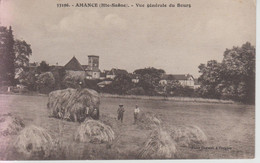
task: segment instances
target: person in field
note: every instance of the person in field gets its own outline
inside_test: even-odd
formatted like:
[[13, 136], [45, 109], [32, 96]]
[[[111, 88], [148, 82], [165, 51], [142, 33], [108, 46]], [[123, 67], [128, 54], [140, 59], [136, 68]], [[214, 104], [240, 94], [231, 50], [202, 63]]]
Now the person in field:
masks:
[[136, 123], [137, 122], [140, 111], [140, 110], [137, 104], [136, 105], [136, 106], [134, 110], [134, 123]]
[[123, 105], [124, 104], [119, 104], [119, 107], [117, 111], [118, 116], [118, 120], [121, 120], [121, 124], [123, 121], [123, 115], [125, 111]]
[[96, 120], [100, 119], [99, 118], [99, 110], [96, 108], [95, 107], [92, 113], [92, 118]]

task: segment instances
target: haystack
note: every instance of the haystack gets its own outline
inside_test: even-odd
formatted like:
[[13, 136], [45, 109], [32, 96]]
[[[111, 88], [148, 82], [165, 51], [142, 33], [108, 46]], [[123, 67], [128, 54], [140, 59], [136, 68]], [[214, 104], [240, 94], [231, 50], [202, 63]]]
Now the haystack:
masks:
[[159, 118], [158, 115], [155, 114], [150, 112], [145, 112], [144, 114], [144, 112], [139, 116], [138, 121], [138, 125], [143, 129], [152, 129], [159, 126], [162, 122]]
[[0, 136], [14, 135], [16, 134], [25, 127], [23, 120], [20, 118], [11, 114], [12, 113], [7, 113], [9, 114], [4, 114], [0, 115]]
[[86, 120], [80, 125], [75, 134], [74, 139], [81, 142], [101, 143], [110, 142], [114, 140], [115, 136], [114, 132], [110, 126], [106, 125], [99, 121], [93, 120]]
[[15, 141], [14, 144], [16, 151], [24, 155], [25, 157], [30, 158], [35, 158], [42, 159], [47, 157], [50, 155], [50, 151], [52, 147], [53, 143], [53, 140], [48, 132], [44, 129], [43, 128], [31, 125], [23, 129], [18, 136]]
[[143, 147], [140, 151], [138, 157], [144, 159], [166, 159], [173, 158], [175, 157], [175, 153], [177, 152], [174, 141], [173, 141], [168, 133], [160, 128], [158, 128], [153, 131], [148, 139], [145, 143]]
[[206, 142], [207, 140], [207, 138], [205, 134], [198, 126], [190, 125], [188, 126], [182, 125], [180, 126], [175, 126], [171, 128], [171, 136], [176, 143], [180, 146], [188, 147], [189, 146], [194, 146], [202, 144]]
[[[69, 89], [53, 91], [49, 94], [49, 98], [47, 106], [51, 111], [51, 116], [53, 116], [57, 118], [64, 119], [72, 121], [76, 121], [83, 122], [88, 115], [94, 119], [99, 119], [99, 109], [100, 99], [98, 94], [96, 91], [89, 89], [77, 89], [67, 88]], [[95, 108], [98, 111], [94, 111]]]

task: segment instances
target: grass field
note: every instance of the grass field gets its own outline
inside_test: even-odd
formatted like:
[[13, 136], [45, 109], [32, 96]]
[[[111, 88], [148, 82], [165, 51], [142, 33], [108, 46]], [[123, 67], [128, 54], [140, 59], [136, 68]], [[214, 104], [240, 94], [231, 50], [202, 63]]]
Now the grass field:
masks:
[[[159, 114], [163, 121], [168, 125], [195, 125], [202, 129], [206, 135], [208, 139], [207, 143], [200, 148], [182, 147], [178, 147], [177, 159], [195, 159], [250, 158], [254, 158], [255, 144], [255, 107], [251, 105], [233, 104], [220, 104], [192, 102], [179, 102], [159, 100], [126, 99], [101, 97], [100, 114], [113, 114], [116, 118], [116, 113], [119, 103], [123, 103], [126, 110], [124, 117], [124, 122], [119, 124], [116, 130], [116, 139], [112, 145], [112, 148], [107, 148], [105, 144], [80, 143], [73, 141], [73, 135], [80, 124], [76, 122], [69, 122], [49, 117], [47, 106], [47, 97], [41, 96], [5, 95], [0, 95], [0, 114], [10, 112], [21, 117], [27, 125], [33, 124], [44, 128], [50, 131], [52, 137], [60, 142], [60, 147], [50, 159], [136, 159], [139, 150], [142, 146], [150, 132], [149, 130], [140, 129], [138, 126], [133, 124], [133, 110], [136, 104], [138, 104], [142, 112], [153, 112]], [[14, 152], [12, 146], [16, 136], [0, 137], [0, 160], [17, 160], [26, 159]]]

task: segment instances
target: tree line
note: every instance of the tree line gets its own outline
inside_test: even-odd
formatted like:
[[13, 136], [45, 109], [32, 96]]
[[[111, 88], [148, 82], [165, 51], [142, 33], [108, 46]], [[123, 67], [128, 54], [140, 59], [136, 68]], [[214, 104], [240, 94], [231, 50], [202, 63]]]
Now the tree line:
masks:
[[[230, 49], [226, 49], [223, 54], [223, 60], [219, 62], [215, 60], [211, 60], [204, 64], [200, 64], [198, 68], [200, 74], [199, 81], [201, 85], [199, 89], [193, 89], [188, 87], [184, 87], [176, 80], [169, 81], [164, 85], [158, 84], [165, 72], [163, 69], [158, 69], [151, 67], [136, 70], [132, 73], [134, 74], [126, 73], [119, 74], [111, 81], [111, 84], [100, 87], [96, 84], [103, 80], [88, 80], [84, 78], [73, 77], [66, 75], [66, 71], [63, 67], [49, 66], [44, 60], [39, 65], [32, 69], [28, 68], [29, 62], [29, 58], [32, 54], [31, 45], [27, 43], [24, 40], [14, 39], [12, 28], [0, 26], [0, 82], [1, 86], [10, 85], [14, 85], [19, 83], [25, 85], [31, 91], [38, 91], [42, 93], [47, 93], [53, 90], [68, 88], [68, 87], [72, 88], [85, 87], [97, 90], [99, 92], [126, 95], [147, 95], [152, 96], [157, 95], [170, 96], [201, 97], [206, 98], [229, 99], [245, 103], [255, 103], [255, 47], [248, 42], [247, 42], [240, 47], [234, 47]], [[137, 75], [139, 82], [133, 82], [132, 74]]]

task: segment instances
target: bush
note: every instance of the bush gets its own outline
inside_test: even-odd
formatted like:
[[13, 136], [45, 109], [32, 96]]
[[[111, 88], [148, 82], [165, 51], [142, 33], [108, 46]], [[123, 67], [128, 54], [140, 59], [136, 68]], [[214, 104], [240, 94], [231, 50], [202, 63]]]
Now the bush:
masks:
[[42, 93], [46, 93], [44, 94], [51, 92], [53, 90], [54, 90], [55, 83], [55, 79], [52, 73], [50, 72], [47, 72], [40, 74], [37, 81], [36, 81], [38, 88], [39, 92]]

